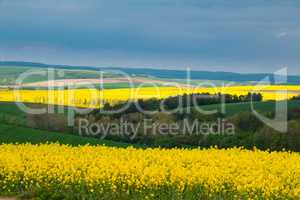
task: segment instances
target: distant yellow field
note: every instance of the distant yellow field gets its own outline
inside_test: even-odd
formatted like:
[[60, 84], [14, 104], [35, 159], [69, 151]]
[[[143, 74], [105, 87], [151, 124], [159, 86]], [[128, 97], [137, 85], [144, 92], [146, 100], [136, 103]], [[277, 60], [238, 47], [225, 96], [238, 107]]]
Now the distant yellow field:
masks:
[[92, 108], [101, 106], [101, 103], [108, 102], [113, 104], [121, 101], [141, 99], [157, 98], [160, 99], [172, 96], [196, 93], [206, 93], [215, 94], [217, 93], [237, 95], [245, 95], [248, 93], [261, 93], [263, 96], [263, 100], [282, 100], [291, 98], [300, 94], [300, 86], [289, 86], [278, 85], [274, 86], [234, 86], [210, 88], [187, 88], [165, 87], [149, 87], [126, 89], [107, 89], [103, 90], [93, 89], [59, 90], [0, 90], [0, 101], [5, 102], [20, 102], [33, 103], [50, 104], [83, 107], [90, 107]]

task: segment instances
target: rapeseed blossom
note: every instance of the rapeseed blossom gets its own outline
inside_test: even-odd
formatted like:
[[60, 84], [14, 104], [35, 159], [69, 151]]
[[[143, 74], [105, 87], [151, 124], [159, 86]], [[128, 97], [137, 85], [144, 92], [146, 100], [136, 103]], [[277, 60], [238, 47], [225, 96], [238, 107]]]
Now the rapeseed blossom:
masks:
[[[120, 148], [100, 146], [84, 146], [74, 147], [56, 144], [44, 144], [40, 145], [22, 144], [18, 145], [4, 144], [0, 147], [0, 194], [18, 193], [24, 191], [45, 191], [50, 192], [65, 191], [79, 191], [86, 194], [92, 195], [96, 198], [112, 197], [118, 194], [118, 198], [133, 195], [140, 197], [142, 195], [144, 199], [196, 199], [200, 198], [211, 199], [219, 198], [238, 199], [300, 199], [300, 154], [290, 152], [268, 152], [257, 150], [246, 150], [238, 148], [226, 149], [162, 149], [158, 148], [152, 149]], [[159, 196], [164, 194], [167, 196]]]
[[236, 86], [214, 87], [200, 87], [196, 88], [188, 87], [152, 87], [134, 88], [112, 89], [106, 89], [102, 90], [94, 89], [83, 89], [49, 90], [0, 90], [0, 101], [5, 102], [16, 102], [35, 103], [59, 105], [79, 107], [97, 108], [101, 107], [104, 103], [116, 104], [120, 102], [131, 100], [156, 98], [161, 99], [174, 96], [197, 93], [208, 93], [213, 95], [218, 93], [236, 95], [246, 95], [249, 93], [261, 93], [263, 97], [263, 100], [285, 100], [297, 96], [300, 90], [300, 86], [296, 86], [288, 85], [284, 86], [276, 85], [266, 86], [262, 85], [260, 86]]

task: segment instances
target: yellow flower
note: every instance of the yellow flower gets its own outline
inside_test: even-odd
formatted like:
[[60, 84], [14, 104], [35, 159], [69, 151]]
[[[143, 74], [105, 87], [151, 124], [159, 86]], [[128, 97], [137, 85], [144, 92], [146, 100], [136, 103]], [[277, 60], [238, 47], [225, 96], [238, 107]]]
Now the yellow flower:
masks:
[[197, 93], [205, 93], [214, 94], [218, 93], [236, 95], [246, 95], [249, 93], [261, 93], [263, 96], [263, 100], [280, 100], [289, 99], [298, 95], [300, 90], [300, 86], [288, 85], [273, 85], [269, 86], [261, 85], [256, 86], [248, 85], [243, 86], [235, 86], [213, 87], [206, 87], [193, 88], [184, 87], [180, 88], [172, 87], [150, 87], [123, 89], [107, 89], [103, 90], [93, 89], [80, 89], [58, 90], [0, 90], [0, 101], [36, 103], [60, 105], [95, 108], [101, 107], [105, 101], [111, 104], [115, 104], [119, 102], [130, 100], [155, 98], [160, 99], [179, 95]]
[[[238, 148], [223, 150], [218, 150], [214, 148], [204, 150], [196, 149], [192, 150], [176, 149], [136, 149], [131, 147], [126, 149], [100, 146], [86, 146], [72, 147], [64, 145], [54, 144], [35, 145], [27, 144], [14, 145], [10, 144], [2, 144], [0, 148], [0, 191], [16, 191], [21, 188], [30, 188], [34, 187], [45, 188], [58, 188], [76, 187], [76, 185], [85, 185], [91, 193], [103, 192], [108, 188], [113, 192], [122, 192], [126, 193], [150, 190], [155, 190], [161, 188], [174, 188], [178, 194], [201, 187], [208, 197], [218, 193], [233, 193], [235, 199], [246, 198], [250, 199], [279, 197], [295, 199], [300, 198], [300, 154], [290, 152], [264, 152], [256, 149], [252, 151]], [[154, 193], [148, 193], [148, 198], [155, 197]]]

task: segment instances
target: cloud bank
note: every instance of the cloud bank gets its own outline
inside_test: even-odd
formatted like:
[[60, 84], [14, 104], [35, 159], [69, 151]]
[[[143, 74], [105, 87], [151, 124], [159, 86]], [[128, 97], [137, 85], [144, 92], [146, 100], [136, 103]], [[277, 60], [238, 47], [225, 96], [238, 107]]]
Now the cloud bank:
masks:
[[300, 2], [287, 0], [283, 1], [277, 0], [273, 1], [255, 0], [245, 2], [236, 0], [229, 1], [221, 0], [154, 0], [150, 1], [130, 0], [113, 0], [109, 1], [99, 0], [37, 0], [0, 0], [0, 60], [19, 60], [63, 64], [130, 67], [145, 67], [179, 69], [187, 67], [197, 70], [211, 70], [245, 72], [272, 72], [284, 66], [288, 66], [290, 73], [300, 74], [300, 62], [298, 54], [300, 50]]

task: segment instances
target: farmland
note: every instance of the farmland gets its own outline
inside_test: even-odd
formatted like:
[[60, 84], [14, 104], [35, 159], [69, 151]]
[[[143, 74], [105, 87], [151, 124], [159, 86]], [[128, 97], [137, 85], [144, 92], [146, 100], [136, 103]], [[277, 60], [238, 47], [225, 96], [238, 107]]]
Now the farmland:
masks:
[[201, 93], [217, 94], [218, 93], [236, 95], [246, 95], [249, 93], [261, 93], [263, 96], [263, 100], [283, 100], [298, 96], [300, 90], [300, 86], [285, 86], [275, 85], [273, 86], [230, 86], [226, 87], [204, 88], [182, 87], [148, 87], [124, 89], [106, 89], [102, 90], [94, 89], [80, 89], [58, 90], [0, 90], [0, 101], [5, 102], [18, 102], [35, 103], [59, 105], [78, 107], [87, 107], [94, 108], [101, 107], [102, 104], [106, 102], [113, 104], [130, 100], [147, 99], [155, 98], [160, 99], [168, 97], [186, 94]]
[[251, 1], [169, 0], [147, 1], [130, 0], [112, 1], [96, 0], [80, 1], [62, 0], [56, 1], [46, 0], [40, 1], [0, 0], [0, 192], [0, 200], [300, 200], [300, 62], [298, 53], [300, 49], [300, 1]]
[[[275, 110], [276, 102], [277, 101], [266, 101], [264, 102], [258, 102], [234, 103], [222, 105], [225, 107], [225, 113], [223, 113], [227, 116], [231, 116], [238, 113], [242, 111], [245, 112], [251, 112], [251, 104], [253, 105], [253, 109], [254, 109], [259, 112], [263, 113], [270, 112], [274, 110]], [[201, 109], [210, 111], [215, 110], [216, 110], [219, 112], [221, 112], [222, 106], [221, 104], [212, 104], [214, 105], [210, 105], [200, 106]], [[292, 101], [288, 101], [288, 109], [300, 108], [300, 101], [298, 100], [294, 100]]]
[[76, 135], [64, 134], [56, 132], [52, 132], [23, 127], [17, 127], [13, 125], [9, 125], [0, 123], [0, 143], [25, 143], [38, 144], [55, 143], [78, 146], [79, 145], [84, 145], [88, 144], [93, 145], [102, 145], [118, 147], [124, 147], [131, 146], [130, 144], [122, 143], [115, 142], [107, 140], [101, 140], [93, 138], [81, 137]]
[[[218, 87], [195, 87], [205, 80], [193, 80], [189, 86], [183, 80], [175, 79], [165, 80], [152, 77], [132, 77], [133, 85], [117, 74], [106, 74], [103, 80], [98, 80], [93, 71], [75, 70], [64, 70], [65, 79], [46, 80], [40, 77], [33, 77], [25, 81], [23, 85], [15, 85], [16, 76], [30, 69], [14, 67], [4, 71], [0, 92], [0, 175], [0, 196], [10, 196], [28, 199], [151, 199], [294, 199], [300, 198], [299, 180], [300, 176], [299, 165], [299, 153], [286, 151], [282, 149], [299, 151], [299, 100], [288, 100], [288, 109], [297, 109], [290, 114], [289, 130], [288, 134], [280, 134], [255, 121], [250, 115], [252, 105], [260, 113], [273, 113], [277, 101], [289, 99], [300, 95], [300, 85], [261, 85], [236, 83], [222, 88], [223, 81], [218, 82]], [[78, 135], [77, 126], [67, 127], [66, 122], [68, 109], [81, 108], [104, 109], [103, 104], [108, 103], [112, 106], [118, 106], [127, 101], [143, 100], [144, 105], [153, 106], [153, 102], [177, 96], [203, 93], [213, 95], [220, 93], [239, 97], [236, 103], [226, 103], [224, 117], [238, 127], [235, 135], [185, 135], [180, 132], [175, 136], [163, 135], [150, 136], [139, 134], [133, 140], [120, 136], [113, 136], [103, 139], [89, 135]], [[143, 115], [132, 110], [119, 116], [106, 116], [99, 113], [85, 116], [79, 116], [109, 124], [117, 122], [123, 117], [136, 123], [146, 119], [153, 119], [155, 123], [181, 123], [180, 113], [168, 114], [160, 112], [152, 116]], [[195, 113], [194, 108], [185, 116], [189, 119], [199, 119], [205, 122], [217, 120], [222, 106], [219, 102], [204, 104], [199, 106], [203, 110], [218, 110], [217, 115], [205, 116]], [[54, 105], [54, 112], [40, 115], [31, 115], [20, 110], [15, 102], [22, 102], [30, 108], [45, 108], [49, 105]], [[248, 102], [240, 96], [261, 93], [263, 101]], [[93, 89], [85, 89], [87, 85], [91, 85]], [[178, 87], [171, 86], [177, 83]]]
[[[100, 139], [75, 135], [65, 132], [55, 132], [47, 129], [60, 129], [55, 123], [61, 124], [65, 118], [64, 113], [57, 113], [58, 105], [53, 115], [36, 116], [34, 128], [30, 127], [31, 116], [21, 111], [13, 102], [24, 102], [27, 106], [35, 108], [45, 108], [48, 104], [61, 105], [64, 110], [72, 107], [95, 108], [100, 108], [105, 101], [113, 105], [130, 100], [147, 99], [164, 99], [168, 97], [179, 95], [201, 93], [217, 94], [246, 95], [250, 92], [263, 94], [263, 102], [253, 102], [254, 107], [261, 112], [268, 112], [274, 110], [275, 102], [269, 100], [280, 100], [297, 96], [300, 90], [300, 86], [263, 86], [257, 90], [255, 86], [232, 86], [225, 88], [202, 88], [186, 87], [178, 88], [161, 86], [157, 87], [123, 88], [119, 86], [115, 89], [68, 89], [51, 90], [41, 89], [19, 90], [1, 89], [0, 94], [0, 116], [2, 120], [0, 127], [0, 169], [0, 196], [17, 196], [21, 198], [58, 199], [185, 199], [294, 199], [300, 198], [299, 177], [299, 153], [285, 152], [271, 152], [258, 150], [252, 147], [259, 144], [254, 136], [249, 136], [243, 132], [231, 137], [221, 139], [185, 138], [181, 136], [171, 137], [138, 138], [134, 141], [118, 138]], [[250, 112], [250, 102], [226, 104], [226, 116], [236, 118], [240, 111]], [[221, 109], [219, 104], [200, 106], [204, 110]], [[289, 108], [299, 108], [299, 100], [288, 101]], [[222, 147], [231, 147], [227, 149], [209, 148], [215, 142]], [[280, 145], [271, 143], [273, 150], [282, 149]], [[289, 141], [288, 148], [298, 149], [298, 142], [295, 146]], [[297, 130], [296, 121], [291, 123], [292, 130]], [[199, 143], [208, 149], [196, 148]], [[165, 145], [168, 149], [157, 148]], [[171, 148], [176, 146], [189, 148]], [[245, 146], [248, 150], [236, 146]], [[260, 131], [253, 133], [260, 136]], [[264, 126], [259, 129], [264, 131]], [[108, 118], [112, 121], [117, 119]], [[288, 94], [284, 95], [286, 89]]]
[[[28, 72], [37, 71], [46, 73], [45, 74], [45, 76], [35, 75], [33, 75], [29, 77], [24, 80], [24, 84], [31, 84], [41, 82], [49, 81], [48, 73], [48, 69], [42, 68], [41, 67], [33, 68], [29, 66], [28, 67], [24, 66], [25, 67], [15, 66], [6, 67], [4, 66], [0, 66], [0, 86], [11, 86], [15, 85], [17, 78], [22, 74]], [[64, 69], [60, 69], [60, 73], [64, 73], [64, 79], [78, 79], [82, 78], [87, 79], [99, 78], [99, 74], [94, 71], [84, 70]], [[112, 78], [117, 77], [115, 74], [109, 73], [103, 73], [102, 77], [107, 78]]]
[[281, 152], [270, 153], [257, 150], [250, 151], [236, 148], [224, 150], [210, 149], [203, 150], [197, 149], [193, 150], [175, 149], [170, 150], [158, 149], [143, 149], [127, 148], [123, 149], [99, 146], [95, 147], [89, 146], [72, 147], [58, 144], [34, 145], [27, 144], [23, 145], [8, 145], [0, 145], [0, 166], [1, 170], [0, 193], [8, 195], [18, 194], [32, 198], [37, 196], [43, 199], [84, 199], [139, 199], [143, 198], [150, 199], [244, 199], [296, 199], [300, 197], [299, 181], [300, 177], [300, 157], [299, 153]]
[[[225, 116], [232, 116], [242, 111], [245, 112], [251, 112], [251, 103], [254, 109], [260, 113], [264, 113], [271, 112], [275, 109], [276, 101], [264, 101], [262, 102], [256, 102], [250, 103], [252, 102], [236, 103], [228, 103], [224, 105], [220, 104], [215, 104], [209, 105], [199, 106], [200, 109], [207, 111], [211, 111], [216, 110], [221, 113], [222, 109], [223, 105], [225, 109]], [[27, 122], [27, 118], [26, 113], [20, 110], [20, 109], [15, 103], [11, 102], [0, 102], [0, 118], [2, 122], [18, 124], [20, 126], [26, 126]], [[288, 109], [300, 108], [300, 100], [293, 100], [288, 102]], [[47, 108], [47, 106], [42, 104], [25, 104], [30, 108]], [[69, 107], [65, 107], [62, 114], [67, 115]], [[55, 107], [56, 113], [58, 113], [58, 107]]]

